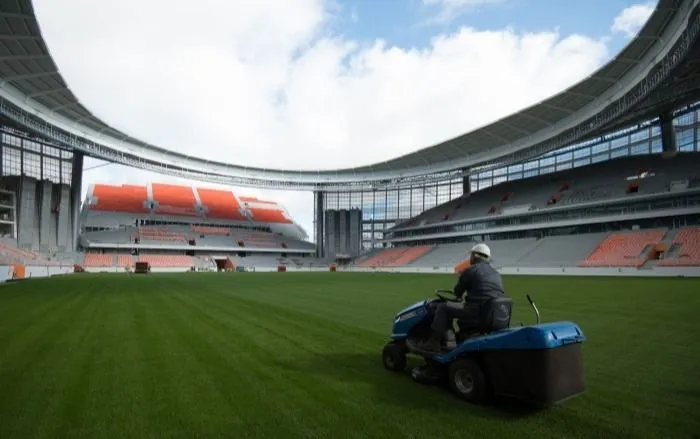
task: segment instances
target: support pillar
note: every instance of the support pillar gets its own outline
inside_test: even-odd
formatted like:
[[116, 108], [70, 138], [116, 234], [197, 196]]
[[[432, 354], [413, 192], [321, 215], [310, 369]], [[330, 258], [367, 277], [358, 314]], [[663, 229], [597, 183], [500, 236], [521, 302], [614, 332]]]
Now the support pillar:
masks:
[[324, 218], [324, 193], [321, 191], [314, 191], [315, 211], [315, 223], [316, 253], [318, 258], [321, 258], [325, 256], [324, 251], [324, 227], [325, 223]]
[[673, 116], [671, 112], [665, 112], [659, 116], [659, 121], [661, 130], [662, 150], [662, 157], [671, 157], [675, 156], [678, 150], [675, 129], [673, 125]]
[[463, 192], [463, 196], [465, 196], [470, 195], [471, 191], [470, 175], [468, 171], [469, 170], [465, 170], [466, 174], [463, 178], [462, 180]]
[[80, 205], [81, 201], [84, 153], [77, 151], [73, 151], [71, 185], [70, 189], [71, 197], [71, 206], [72, 246], [72, 250], [76, 251], [78, 247], [79, 237]]

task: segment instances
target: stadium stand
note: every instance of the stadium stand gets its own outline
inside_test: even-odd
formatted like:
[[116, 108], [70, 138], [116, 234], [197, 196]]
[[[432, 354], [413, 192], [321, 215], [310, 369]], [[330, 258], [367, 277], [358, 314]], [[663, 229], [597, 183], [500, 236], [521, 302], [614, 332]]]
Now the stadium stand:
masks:
[[133, 242], [137, 238], [139, 242], [150, 241], [159, 241], [180, 242], [184, 243], [187, 242], [187, 237], [182, 233], [175, 232], [163, 227], [141, 227], [137, 229]]
[[672, 245], [664, 259], [658, 262], [658, 266], [674, 267], [675, 266], [688, 266], [686, 267], [700, 266], [700, 227], [694, 228], [684, 228], [680, 230], [672, 241]]
[[397, 226], [392, 230], [398, 230], [460, 220], [510, 214], [521, 214], [564, 205], [569, 206], [589, 202], [669, 192], [674, 192], [700, 187], [700, 154], [680, 154], [672, 158], [663, 158], [659, 156], [629, 157], [615, 159], [589, 166], [529, 178], [512, 182], [505, 182], [456, 199], [425, 212]]
[[34, 263], [44, 265], [56, 265], [61, 262], [49, 259], [37, 252], [22, 249], [0, 242], [0, 259], [5, 263], [14, 263], [29, 264]]
[[403, 247], [386, 249], [376, 254], [360, 263], [359, 266], [364, 267], [399, 267], [407, 265], [428, 253], [433, 249], [433, 246], [415, 246], [411, 247]]
[[532, 250], [521, 255], [517, 262], [517, 266], [543, 267], [558, 266], [577, 266], [587, 255], [591, 253], [598, 244], [607, 234], [605, 233], [589, 233], [591, 234], [551, 236], [540, 239], [537, 244]]
[[252, 197], [241, 197], [241, 201], [243, 202], [244, 211], [249, 212], [250, 217], [253, 221], [267, 223], [291, 223], [291, 221], [281, 207], [275, 202], [262, 200]]
[[[498, 267], [508, 266], [515, 267], [549, 267], [576, 266], [591, 253], [606, 233], [591, 233], [589, 234], [554, 236], [550, 236], [539, 239], [532, 238], [496, 240], [486, 241], [491, 248], [494, 255], [493, 264]], [[477, 241], [468, 241], [457, 243], [435, 245], [430, 252], [406, 265], [410, 267], [422, 267], [426, 268], [437, 267], [453, 267], [467, 257], [469, 250]]]
[[584, 267], [641, 267], [649, 258], [646, 257], [650, 249], [650, 247], [661, 242], [667, 232], [666, 230], [646, 230], [642, 231], [614, 233], [604, 239], [592, 253], [587, 258], [582, 261], [580, 265]]
[[192, 257], [183, 255], [159, 255], [152, 254], [148, 255], [139, 255], [139, 261], [149, 263], [151, 267], [170, 268], [170, 267], [175, 268], [179, 267], [184, 268], [189, 268], [193, 266], [193, 261]]
[[145, 213], [150, 210], [147, 204], [148, 196], [146, 186], [124, 185], [116, 186], [97, 184], [92, 188], [92, 196], [89, 201], [92, 209], [99, 211], [139, 213]]
[[119, 254], [120, 255], [116, 255], [117, 259], [117, 266], [120, 267], [129, 267], [133, 266], [134, 262], [132, 257], [131, 255], [127, 255]]
[[[288, 232], [287, 225], [293, 224], [285, 210], [277, 203], [244, 196], [237, 197], [232, 191], [154, 184], [143, 186], [121, 186], [114, 190], [95, 184], [87, 212], [99, 213], [97, 225], [115, 223], [128, 224], [103, 230], [86, 231], [82, 237], [86, 248], [138, 243], [146, 246], [138, 257], [153, 260], [152, 267], [209, 267], [217, 265], [210, 255], [200, 249], [231, 249], [225, 255], [234, 266], [273, 268], [280, 264], [302, 267], [327, 265], [331, 260], [310, 258], [315, 248], [313, 244]], [[572, 208], [619, 200], [633, 200], [650, 195], [691, 193], [700, 189], [700, 154], [680, 154], [667, 159], [659, 155], [619, 158], [591, 165], [500, 184], [446, 202], [394, 227], [390, 231], [419, 236], [426, 227], [478, 221], [482, 218], [526, 218], [534, 213]], [[663, 229], [631, 231], [623, 228], [616, 232], [577, 232], [540, 236], [506, 237], [494, 236], [485, 241], [492, 247], [495, 265], [501, 267], [642, 267], [655, 264], [661, 267], [697, 265], [696, 233]], [[441, 242], [403, 246], [399, 244], [372, 251], [353, 261], [354, 266], [367, 268], [436, 267], [449, 268], [463, 260], [468, 247], [479, 241], [468, 236], [453, 243]], [[85, 266], [124, 266], [133, 263], [131, 255], [85, 255]], [[134, 227], [143, 212], [159, 216], [161, 225]], [[656, 261], [657, 244], [670, 247]], [[285, 254], [292, 250], [308, 252], [297, 257]], [[131, 200], [125, 203], [110, 202], [110, 197]], [[192, 255], [182, 255], [187, 249], [195, 251]], [[118, 203], [121, 210], [109, 210]]]
[[[343, 243], [332, 248], [343, 261], [364, 247], [369, 253], [353, 262], [361, 267], [448, 267], [462, 260], [473, 242], [486, 241], [492, 248], [497, 266], [672, 267], [699, 266], [698, 212], [700, 188], [700, 102], [682, 90], [697, 90], [697, 36], [690, 37], [691, 20], [674, 16], [687, 1], [661, 4], [638, 41], [624, 49], [620, 63], [603, 68], [601, 75], [551, 99], [557, 105], [538, 105], [437, 147], [372, 167], [371, 180], [353, 180], [348, 189], [320, 180], [301, 184], [298, 177], [306, 171], [279, 174], [265, 185], [299, 185], [318, 193], [324, 210], [361, 210], [359, 220], [324, 223], [323, 209], [316, 209], [315, 224], [325, 224], [333, 233], [319, 232], [316, 239]], [[281, 204], [220, 189], [161, 183], [89, 186], [81, 211], [76, 213], [82, 182], [75, 170], [82, 169], [86, 144], [93, 156], [129, 165], [135, 151], [148, 152], [155, 162], [171, 155], [108, 127], [81, 105], [64, 85], [54, 90], [45, 89], [52, 83], [63, 84], [49, 56], [46, 63], [28, 63], [26, 74], [6, 77], [4, 92], [14, 87], [19, 94], [3, 101], [2, 140], [2, 186], [0, 190], [0, 235], [9, 237], [0, 248], [0, 260], [51, 265], [73, 260], [95, 268], [120, 267], [145, 259], [158, 268], [220, 267], [222, 259], [232, 265], [271, 267], [276, 265], [319, 266], [337, 261], [333, 258], [314, 258], [316, 247]], [[621, 95], [623, 81], [641, 79], [631, 72], [643, 64], [661, 69], [668, 78], [635, 94]], [[36, 25], [29, 25], [4, 58], [8, 73], [17, 70], [11, 65], [30, 55], [18, 41], [28, 38], [44, 41]], [[504, 154], [430, 175], [402, 175], [417, 168], [492, 154], [496, 149]], [[543, 136], [561, 122], [564, 113], [579, 124], [569, 132], [583, 131], [570, 145], [552, 145], [561, 138]], [[614, 115], [601, 106], [592, 120], [579, 111], [608, 103], [607, 92], [620, 99]], [[187, 168], [207, 181], [212, 164], [199, 162], [201, 169]], [[35, 22], [30, 9], [19, 4], [23, 21]], [[513, 144], [538, 140], [521, 151], [508, 150]], [[378, 167], [400, 178], [378, 177]], [[177, 165], [160, 169], [181, 176]], [[244, 165], [245, 173], [234, 178], [255, 179]], [[422, 202], [423, 212], [405, 221]], [[109, 139], [127, 148], [115, 150]], [[81, 253], [74, 253], [77, 234]], [[527, 161], [513, 158], [522, 152]], [[5, 36], [12, 42], [15, 30]], [[567, 226], [551, 225], [566, 220]], [[270, 177], [269, 170], [257, 170]]]
[[196, 203], [196, 199], [192, 187], [171, 185], [158, 183], [152, 183], [151, 185], [154, 208], [154, 212], [158, 214], [197, 216]]
[[83, 265], [87, 267], [110, 267], [114, 266], [114, 255], [106, 254], [90, 253], [86, 253], [84, 258]]
[[241, 207], [238, 201], [232, 192], [228, 191], [204, 188], [196, 188], [200, 200], [203, 206], [204, 215], [209, 218], [220, 219], [226, 219], [240, 221], [246, 221], [247, 219], [241, 212]]
[[227, 228], [220, 227], [206, 226], [192, 226], [191, 230], [195, 233], [202, 235], [212, 235], [231, 236], [231, 230]]

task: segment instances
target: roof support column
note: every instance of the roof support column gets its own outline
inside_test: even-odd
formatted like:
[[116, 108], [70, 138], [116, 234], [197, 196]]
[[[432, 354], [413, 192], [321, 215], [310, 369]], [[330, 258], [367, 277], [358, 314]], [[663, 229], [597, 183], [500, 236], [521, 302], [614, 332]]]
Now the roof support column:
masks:
[[659, 122], [661, 130], [661, 134], [663, 157], [672, 157], [676, 155], [677, 151], [677, 142], [675, 128], [673, 125], [673, 114], [669, 111], [659, 114]]
[[462, 181], [463, 191], [463, 196], [468, 196], [471, 192], [471, 191], [470, 173], [468, 169], [465, 169], [465, 174]]
[[315, 215], [314, 222], [315, 226], [316, 254], [317, 258], [323, 258], [324, 256], [324, 192], [320, 191], [314, 191]]
[[72, 250], [77, 251], [79, 240], [79, 232], [80, 210], [81, 194], [83, 171], [84, 153], [74, 150], [72, 164], [71, 186], [70, 190], [71, 196], [71, 207], [72, 229]]

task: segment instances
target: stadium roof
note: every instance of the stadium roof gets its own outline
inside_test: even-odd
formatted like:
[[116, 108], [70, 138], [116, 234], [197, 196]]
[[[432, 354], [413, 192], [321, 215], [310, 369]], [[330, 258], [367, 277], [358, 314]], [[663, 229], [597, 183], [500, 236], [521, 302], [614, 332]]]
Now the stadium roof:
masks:
[[[666, 81], [694, 47], [700, 24], [697, 11], [700, 0], [661, 0], [640, 33], [610, 62], [581, 82], [550, 98], [517, 113], [453, 139], [400, 157], [366, 166], [333, 170], [306, 171], [257, 168], [200, 159], [143, 142], [111, 127], [84, 107], [66, 85], [45, 44], [30, 0], [3, 1], [0, 5], [0, 97], [2, 115], [36, 134], [69, 147], [81, 150], [91, 156], [145, 169], [207, 181], [240, 185], [276, 187], [287, 189], [308, 189], [341, 185], [351, 182], [374, 185], [401, 180], [407, 181], [454, 172], [458, 174], [473, 166], [501, 166], [529, 159], [590, 136], [598, 135], [623, 118], [626, 123], [635, 123], [635, 117], [623, 117], [633, 113], [634, 106], [646, 99]], [[649, 111], [640, 113], [638, 117], [648, 117]]]

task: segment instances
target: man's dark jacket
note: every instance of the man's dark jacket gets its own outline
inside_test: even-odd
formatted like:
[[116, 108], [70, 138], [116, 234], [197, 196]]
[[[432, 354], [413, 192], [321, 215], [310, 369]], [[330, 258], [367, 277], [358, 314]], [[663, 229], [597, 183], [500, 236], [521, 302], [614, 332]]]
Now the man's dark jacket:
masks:
[[499, 272], [486, 261], [478, 261], [462, 272], [454, 289], [454, 294], [461, 300], [466, 292], [468, 292], [467, 296], [466, 303], [470, 304], [479, 305], [491, 299], [505, 295], [501, 276]]

